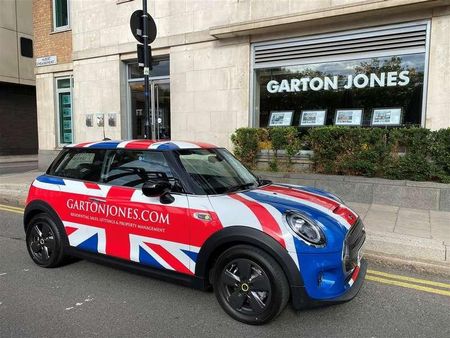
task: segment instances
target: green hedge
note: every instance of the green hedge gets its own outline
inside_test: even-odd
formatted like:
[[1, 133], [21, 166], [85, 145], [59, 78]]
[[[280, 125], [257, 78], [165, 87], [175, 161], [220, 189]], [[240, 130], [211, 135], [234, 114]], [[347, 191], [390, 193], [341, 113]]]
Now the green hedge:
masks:
[[[316, 173], [343, 175], [353, 175], [422, 181], [432, 181], [450, 183], [450, 128], [433, 131], [423, 128], [397, 128], [393, 129], [373, 128], [359, 128], [327, 126], [300, 131], [296, 127], [258, 128], [239, 128], [232, 137], [232, 141], [235, 146], [235, 154], [239, 159], [252, 168], [256, 167], [256, 157], [261, 148], [271, 149], [273, 154], [269, 164], [271, 170], [292, 170], [292, 159], [302, 148], [313, 150], [313, 168]], [[285, 168], [280, 168], [280, 150], [284, 151], [286, 160], [283, 164]]]

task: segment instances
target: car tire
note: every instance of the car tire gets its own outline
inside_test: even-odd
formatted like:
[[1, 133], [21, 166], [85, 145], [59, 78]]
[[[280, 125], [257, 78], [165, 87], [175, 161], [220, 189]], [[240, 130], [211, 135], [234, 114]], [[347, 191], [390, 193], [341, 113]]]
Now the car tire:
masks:
[[228, 249], [220, 255], [216, 262], [213, 273], [213, 288], [218, 301], [224, 310], [233, 318], [246, 324], [259, 325], [266, 323], [278, 316], [285, 307], [289, 299], [289, 285], [283, 270], [275, 260], [263, 250], [247, 245], [239, 245]]
[[28, 252], [33, 261], [39, 266], [47, 268], [51, 268], [59, 266], [63, 264], [67, 258], [64, 252], [64, 245], [62, 240], [65, 235], [48, 214], [43, 213], [37, 215], [32, 218], [27, 227], [26, 236], [26, 241]]

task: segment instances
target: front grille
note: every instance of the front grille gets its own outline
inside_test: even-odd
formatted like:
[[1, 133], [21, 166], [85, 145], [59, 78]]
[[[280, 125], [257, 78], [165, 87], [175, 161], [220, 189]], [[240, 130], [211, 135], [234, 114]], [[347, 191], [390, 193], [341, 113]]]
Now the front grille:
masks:
[[359, 218], [357, 221], [351, 228], [347, 235], [344, 243], [345, 247], [344, 254], [344, 267], [346, 272], [351, 271], [358, 263], [358, 254], [360, 249], [364, 243], [366, 237], [364, 225]]

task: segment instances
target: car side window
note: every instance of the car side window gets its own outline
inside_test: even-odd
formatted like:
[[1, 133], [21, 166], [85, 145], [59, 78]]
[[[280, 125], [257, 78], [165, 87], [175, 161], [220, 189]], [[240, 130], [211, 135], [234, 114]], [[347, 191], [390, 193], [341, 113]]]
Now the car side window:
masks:
[[105, 172], [103, 176], [103, 182], [113, 185], [124, 186], [139, 188], [147, 181], [150, 179], [161, 178], [166, 178], [170, 181], [174, 182], [174, 176], [164, 155], [162, 152], [149, 151], [145, 150], [132, 150], [118, 149], [109, 153], [107, 157], [107, 163]]
[[56, 176], [75, 179], [97, 182], [100, 180], [103, 162], [105, 155], [105, 150], [69, 149], [61, 158], [57, 164], [50, 170], [49, 174]]

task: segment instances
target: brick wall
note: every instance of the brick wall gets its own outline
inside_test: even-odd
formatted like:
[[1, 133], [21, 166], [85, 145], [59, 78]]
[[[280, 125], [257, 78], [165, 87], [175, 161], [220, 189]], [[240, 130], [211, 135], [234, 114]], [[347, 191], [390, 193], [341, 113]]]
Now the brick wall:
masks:
[[34, 53], [35, 57], [40, 57], [45, 56], [56, 55], [58, 60], [58, 64], [68, 63], [72, 61], [72, 33], [70, 30], [62, 32], [53, 33], [53, 25], [52, 0], [33, 0], [33, 17], [34, 39]]

